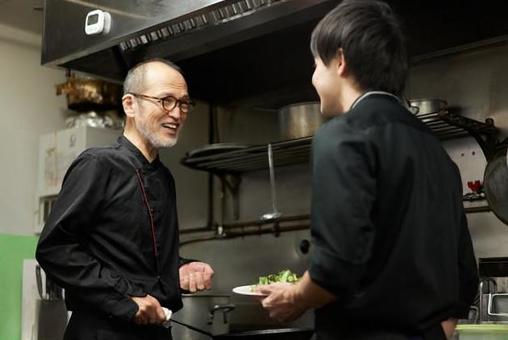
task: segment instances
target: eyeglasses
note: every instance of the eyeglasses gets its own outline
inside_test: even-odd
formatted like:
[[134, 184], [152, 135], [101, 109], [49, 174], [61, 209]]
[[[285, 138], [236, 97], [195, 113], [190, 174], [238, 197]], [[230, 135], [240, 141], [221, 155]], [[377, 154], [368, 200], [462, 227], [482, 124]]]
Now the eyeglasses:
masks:
[[139, 98], [156, 101], [161, 104], [164, 110], [169, 111], [173, 110], [177, 105], [182, 113], [187, 113], [191, 111], [196, 104], [188, 98], [184, 99], [179, 99], [173, 96], [169, 95], [161, 98], [135, 93], [130, 92], [129, 94]]

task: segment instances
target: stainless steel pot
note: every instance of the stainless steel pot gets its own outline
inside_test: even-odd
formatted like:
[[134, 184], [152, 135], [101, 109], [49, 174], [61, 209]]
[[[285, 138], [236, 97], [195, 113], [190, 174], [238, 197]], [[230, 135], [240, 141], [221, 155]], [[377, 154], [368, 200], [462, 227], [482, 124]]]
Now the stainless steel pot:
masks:
[[[234, 309], [234, 305], [230, 304], [230, 295], [208, 294], [184, 294], [182, 297], [183, 305], [183, 309], [173, 314], [172, 319], [176, 322], [172, 322], [172, 334], [174, 339], [183, 340], [210, 340], [210, 335], [221, 334], [229, 333], [229, 313]], [[192, 329], [183, 325], [190, 325]]]
[[289, 139], [295, 139], [310, 136], [312, 136], [322, 123], [323, 119], [320, 110], [320, 104], [317, 102], [303, 102], [289, 105], [281, 108], [278, 113], [280, 134], [282, 139], [286, 140]]
[[446, 109], [447, 105], [447, 101], [440, 99], [432, 99], [425, 98], [421, 99], [409, 99], [410, 106], [409, 108], [412, 113], [416, 115], [426, 115], [440, 112]]

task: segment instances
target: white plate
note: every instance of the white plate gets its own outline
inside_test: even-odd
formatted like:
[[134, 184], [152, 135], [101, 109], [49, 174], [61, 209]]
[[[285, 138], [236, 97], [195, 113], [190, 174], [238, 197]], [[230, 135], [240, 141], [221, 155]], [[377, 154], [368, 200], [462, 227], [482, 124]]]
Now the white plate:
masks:
[[237, 294], [243, 295], [256, 296], [267, 296], [267, 295], [262, 293], [256, 292], [252, 290], [254, 285], [246, 285], [244, 286], [234, 287], [232, 291]]

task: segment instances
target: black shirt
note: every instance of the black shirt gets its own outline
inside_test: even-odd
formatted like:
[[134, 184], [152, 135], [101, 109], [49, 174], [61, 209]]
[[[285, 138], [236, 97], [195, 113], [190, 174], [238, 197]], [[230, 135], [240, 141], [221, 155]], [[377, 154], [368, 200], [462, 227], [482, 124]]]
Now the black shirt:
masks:
[[430, 130], [395, 99], [385, 95], [373, 94], [360, 101], [347, 113], [331, 120], [322, 126], [313, 139], [313, 172], [311, 220], [314, 249], [309, 272], [314, 281], [337, 296], [337, 301], [316, 311], [316, 329], [338, 334], [344, 329], [369, 326], [380, 329], [394, 329], [414, 335], [450, 317], [465, 317], [476, 293], [478, 279], [475, 260], [462, 202], [462, 187], [459, 171]]
[[174, 180], [169, 170], [157, 158], [150, 164], [143, 155], [129, 140], [122, 136], [114, 146], [88, 149], [75, 160], [66, 173], [61, 191], [40, 237], [36, 253], [37, 260], [49, 276], [66, 289], [66, 302], [68, 309], [95, 312], [129, 321], [137, 311], [137, 306], [129, 297], [149, 294], [158, 299], [161, 304], [175, 312], [182, 307], [179, 285], [178, 229]]

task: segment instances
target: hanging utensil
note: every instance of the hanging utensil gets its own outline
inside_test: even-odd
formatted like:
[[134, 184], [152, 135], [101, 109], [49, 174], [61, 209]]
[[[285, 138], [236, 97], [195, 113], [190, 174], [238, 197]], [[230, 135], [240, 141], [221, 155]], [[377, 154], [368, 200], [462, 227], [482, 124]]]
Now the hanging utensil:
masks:
[[269, 221], [278, 219], [282, 214], [277, 210], [276, 203], [275, 177], [274, 172], [273, 158], [272, 145], [268, 143], [268, 158], [269, 168], [270, 184], [271, 194], [272, 208], [272, 212], [266, 213], [261, 216], [261, 219], [265, 221]]

